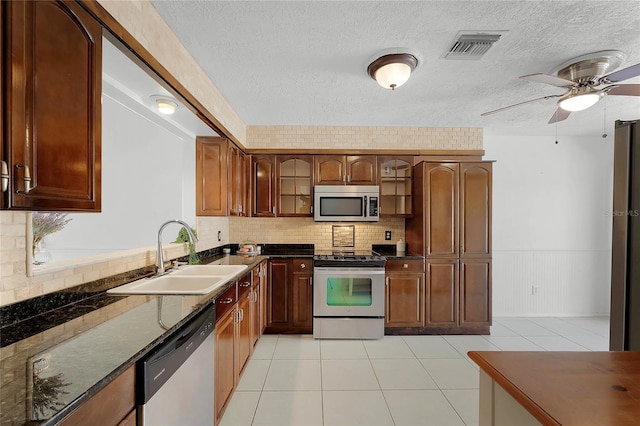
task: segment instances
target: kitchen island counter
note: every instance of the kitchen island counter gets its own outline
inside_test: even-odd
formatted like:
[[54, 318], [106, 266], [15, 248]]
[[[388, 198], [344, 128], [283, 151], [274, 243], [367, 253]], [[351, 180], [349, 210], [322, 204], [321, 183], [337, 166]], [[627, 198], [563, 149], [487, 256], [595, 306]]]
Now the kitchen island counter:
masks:
[[592, 425], [636, 425], [640, 416], [640, 352], [472, 352], [468, 356], [480, 366], [480, 425], [518, 424], [573, 425], [587, 426]]

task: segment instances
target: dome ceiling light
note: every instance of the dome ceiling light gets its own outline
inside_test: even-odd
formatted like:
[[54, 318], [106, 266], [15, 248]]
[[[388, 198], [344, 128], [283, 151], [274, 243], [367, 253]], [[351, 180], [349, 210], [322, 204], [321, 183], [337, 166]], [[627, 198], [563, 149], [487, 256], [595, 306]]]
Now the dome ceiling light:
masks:
[[411, 74], [418, 64], [418, 60], [414, 55], [407, 53], [397, 53], [384, 55], [379, 57], [370, 64], [367, 69], [368, 74], [381, 86], [387, 89], [395, 90], [395, 88], [399, 87], [408, 81]]
[[151, 100], [155, 102], [155, 105], [159, 113], [166, 115], [173, 115], [178, 107], [178, 102], [174, 99], [169, 96], [165, 95], [151, 95]]

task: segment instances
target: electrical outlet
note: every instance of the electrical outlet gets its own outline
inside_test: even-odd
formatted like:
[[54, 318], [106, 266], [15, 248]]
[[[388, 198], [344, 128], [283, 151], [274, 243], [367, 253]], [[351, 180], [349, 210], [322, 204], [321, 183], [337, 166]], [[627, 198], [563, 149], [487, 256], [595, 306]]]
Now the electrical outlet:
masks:
[[219, 242], [220, 242], [222, 238], [221, 236], [221, 232], [222, 231], [218, 230], [217, 237]]
[[390, 230], [386, 230], [385, 233], [385, 240], [391, 240], [391, 232]]

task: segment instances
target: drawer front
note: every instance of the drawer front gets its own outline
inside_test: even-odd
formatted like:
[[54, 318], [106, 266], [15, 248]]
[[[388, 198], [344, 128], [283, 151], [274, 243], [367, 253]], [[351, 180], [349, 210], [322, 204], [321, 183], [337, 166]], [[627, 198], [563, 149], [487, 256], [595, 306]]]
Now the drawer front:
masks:
[[312, 273], [313, 271], [313, 260], [311, 259], [294, 259], [293, 262], [293, 272], [296, 273]]
[[424, 272], [424, 259], [391, 259], [386, 261], [385, 270], [387, 272]]
[[216, 321], [220, 319], [224, 314], [233, 308], [237, 301], [237, 283], [233, 285], [222, 294], [216, 298], [215, 305], [216, 303]]
[[238, 282], [238, 300], [240, 300], [248, 293], [249, 293], [252, 287], [252, 280], [251, 273], [248, 273], [238, 279], [237, 284]]

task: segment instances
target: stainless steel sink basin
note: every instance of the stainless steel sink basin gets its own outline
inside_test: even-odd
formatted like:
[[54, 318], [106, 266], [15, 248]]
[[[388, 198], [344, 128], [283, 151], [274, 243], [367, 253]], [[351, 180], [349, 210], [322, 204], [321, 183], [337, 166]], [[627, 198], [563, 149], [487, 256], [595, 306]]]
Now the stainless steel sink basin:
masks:
[[247, 268], [247, 265], [191, 265], [158, 277], [151, 277], [142, 279], [108, 290], [107, 293], [114, 294], [172, 294], [176, 295], [183, 294], [207, 294], [227, 283], [233, 277]]

